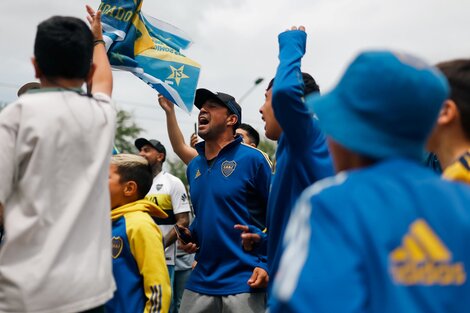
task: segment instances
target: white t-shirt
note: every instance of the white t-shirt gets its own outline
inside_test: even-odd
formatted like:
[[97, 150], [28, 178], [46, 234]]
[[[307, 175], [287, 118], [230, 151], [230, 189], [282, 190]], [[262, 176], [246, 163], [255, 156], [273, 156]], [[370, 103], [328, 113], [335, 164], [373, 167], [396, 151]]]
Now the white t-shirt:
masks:
[[[169, 216], [167, 219], [159, 219], [157, 222], [164, 236], [170, 231], [175, 223], [175, 219], [174, 215], [186, 212], [190, 212], [189, 200], [184, 186], [181, 180], [173, 175], [163, 171], [154, 178], [152, 186], [146, 197], [149, 200], [160, 206]], [[167, 265], [175, 265], [176, 247], [176, 242], [165, 249], [165, 256]]]
[[115, 285], [112, 272], [110, 202], [108, 183], [109, 164], [114, 136], [116, 113], [110, 98], [103, 94], [97, 94], [92, 98], [72, 91], [46, 89], [26, 94], [0, 112], [0, 203], [4, 205], [6, 237], [0, 249], [0, 312], [79, 312], [102, 305], [113, 296]]

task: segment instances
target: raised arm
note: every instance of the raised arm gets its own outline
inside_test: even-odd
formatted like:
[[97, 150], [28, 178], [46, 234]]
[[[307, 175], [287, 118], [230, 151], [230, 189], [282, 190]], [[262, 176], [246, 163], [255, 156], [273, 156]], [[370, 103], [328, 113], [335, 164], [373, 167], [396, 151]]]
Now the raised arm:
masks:
[[91, 7], [87, 5], [86, 8], [89, 15], [87, 19], [90, 25], [94, 40], [93, 63], [93, 70], [91, 78], [89, 82], [91, 86], [91, 92], [92, 94], [100, 92], [105, 94], [111, 97], [113, 84], [111, 68], [107, 55], [102, 33], [101, 18], [101, 11], [99, 10], [95, 12]]
[[304, 102], [304, 84], [301, 71], [301, 60], [305, 52], [307, 35], [303, 26], [298, 28], [294, 27], [290, 30], [284, 32], [279, 35], [279, 63], [273, 85], [273, 98], [272, 102], [275, 115], [283, 131], [284, 135], [288, 138], [290, 145], [294, 148], [305, 149], [307, 144], [314, 143], [320, 132], [319, 128], [312, 121], [312, 115], [308, 110]]
[[168, 134], [173, 150], [183, 162], [187, 165], [194, 158], [198, 155], [196, 150], [185, 143], [184, 137], [180, 129], [177, 121], [173, 103], [160, 94], [158, 98], [159, 103], [165, 112], [166, 116], [167, 124], [167, 128]]

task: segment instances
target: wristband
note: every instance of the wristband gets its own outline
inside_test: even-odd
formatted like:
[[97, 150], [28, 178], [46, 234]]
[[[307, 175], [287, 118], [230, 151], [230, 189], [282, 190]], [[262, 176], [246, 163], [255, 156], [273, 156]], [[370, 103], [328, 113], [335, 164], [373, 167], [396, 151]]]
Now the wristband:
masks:
[[99, 40], [94, 40], [94, 46], [95, 46], [101, 43], [104, 45], [106, 45], [105, 41], [101, 39], [97, 39]]

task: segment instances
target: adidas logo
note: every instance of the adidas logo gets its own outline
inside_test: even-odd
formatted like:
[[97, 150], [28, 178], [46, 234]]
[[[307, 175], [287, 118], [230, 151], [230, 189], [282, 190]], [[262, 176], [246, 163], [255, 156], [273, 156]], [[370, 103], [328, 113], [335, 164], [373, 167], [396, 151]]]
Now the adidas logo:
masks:
[[449, 250], [427, 223], [422, 219], [418, 219], [410, 225], [409, 232], [403, 237], [401, 246], [392, 251], [389, 255], [389, 259], [391, 267], [391, 274], [394, 280], [397, 284], [410, 285], [438, 285], [442, 286], [451, 285], [462, 285], [466, 280], [466, 274], [463, 263], [452, 263], [452, 254]]

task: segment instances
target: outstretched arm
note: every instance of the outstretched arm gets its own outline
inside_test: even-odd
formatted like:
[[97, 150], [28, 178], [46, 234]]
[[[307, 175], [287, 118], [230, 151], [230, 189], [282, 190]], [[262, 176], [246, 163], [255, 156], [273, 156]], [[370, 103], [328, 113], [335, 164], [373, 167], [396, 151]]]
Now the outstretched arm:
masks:
[[297, 27], [293, 26], [291, 29], [280, 34], [278, 38], [279, 42], [279, 63], [273, 85], [273, 97], [272, 104], [276, 118], [283, 129], [283, 134], [288, 138], [290, 147], [304, 151], [309, 145], [313, 144], [320, 133], [319, 128], [312, 121], [312, 114], [305, 105], [303, 97], [304, 95], [304, 84], [301, 69], [301, 60], [305, 52], [307, 35], [303, 26]]
[[101, 11], [99, 10], [95, 12], [91, 7], [87, 5], [86, 8], [89, 15], [87, 19], [90, 25], [94, 40], [93, 62], [91, 74], [91, 78], [89, 79], [89, 83], [91, 86], [91, 92], [92, 94], [100, 92], [105, 94], [111, 97], [113, 84], [111, 68], [107, 55], [102, 33], [101, 18]]
[[177, 121], [173, 103], [167, 99], [163, 95], [159, 95], [158, 100], [160, 105], [163, 109], [165, 111], [167, 123], [167, 128], [168, 134], [173, 150], [183, 162], [187, 165], [192, 159], [198, 155], [196, 150], [185, 143], [183, 134], [180, 129]]

